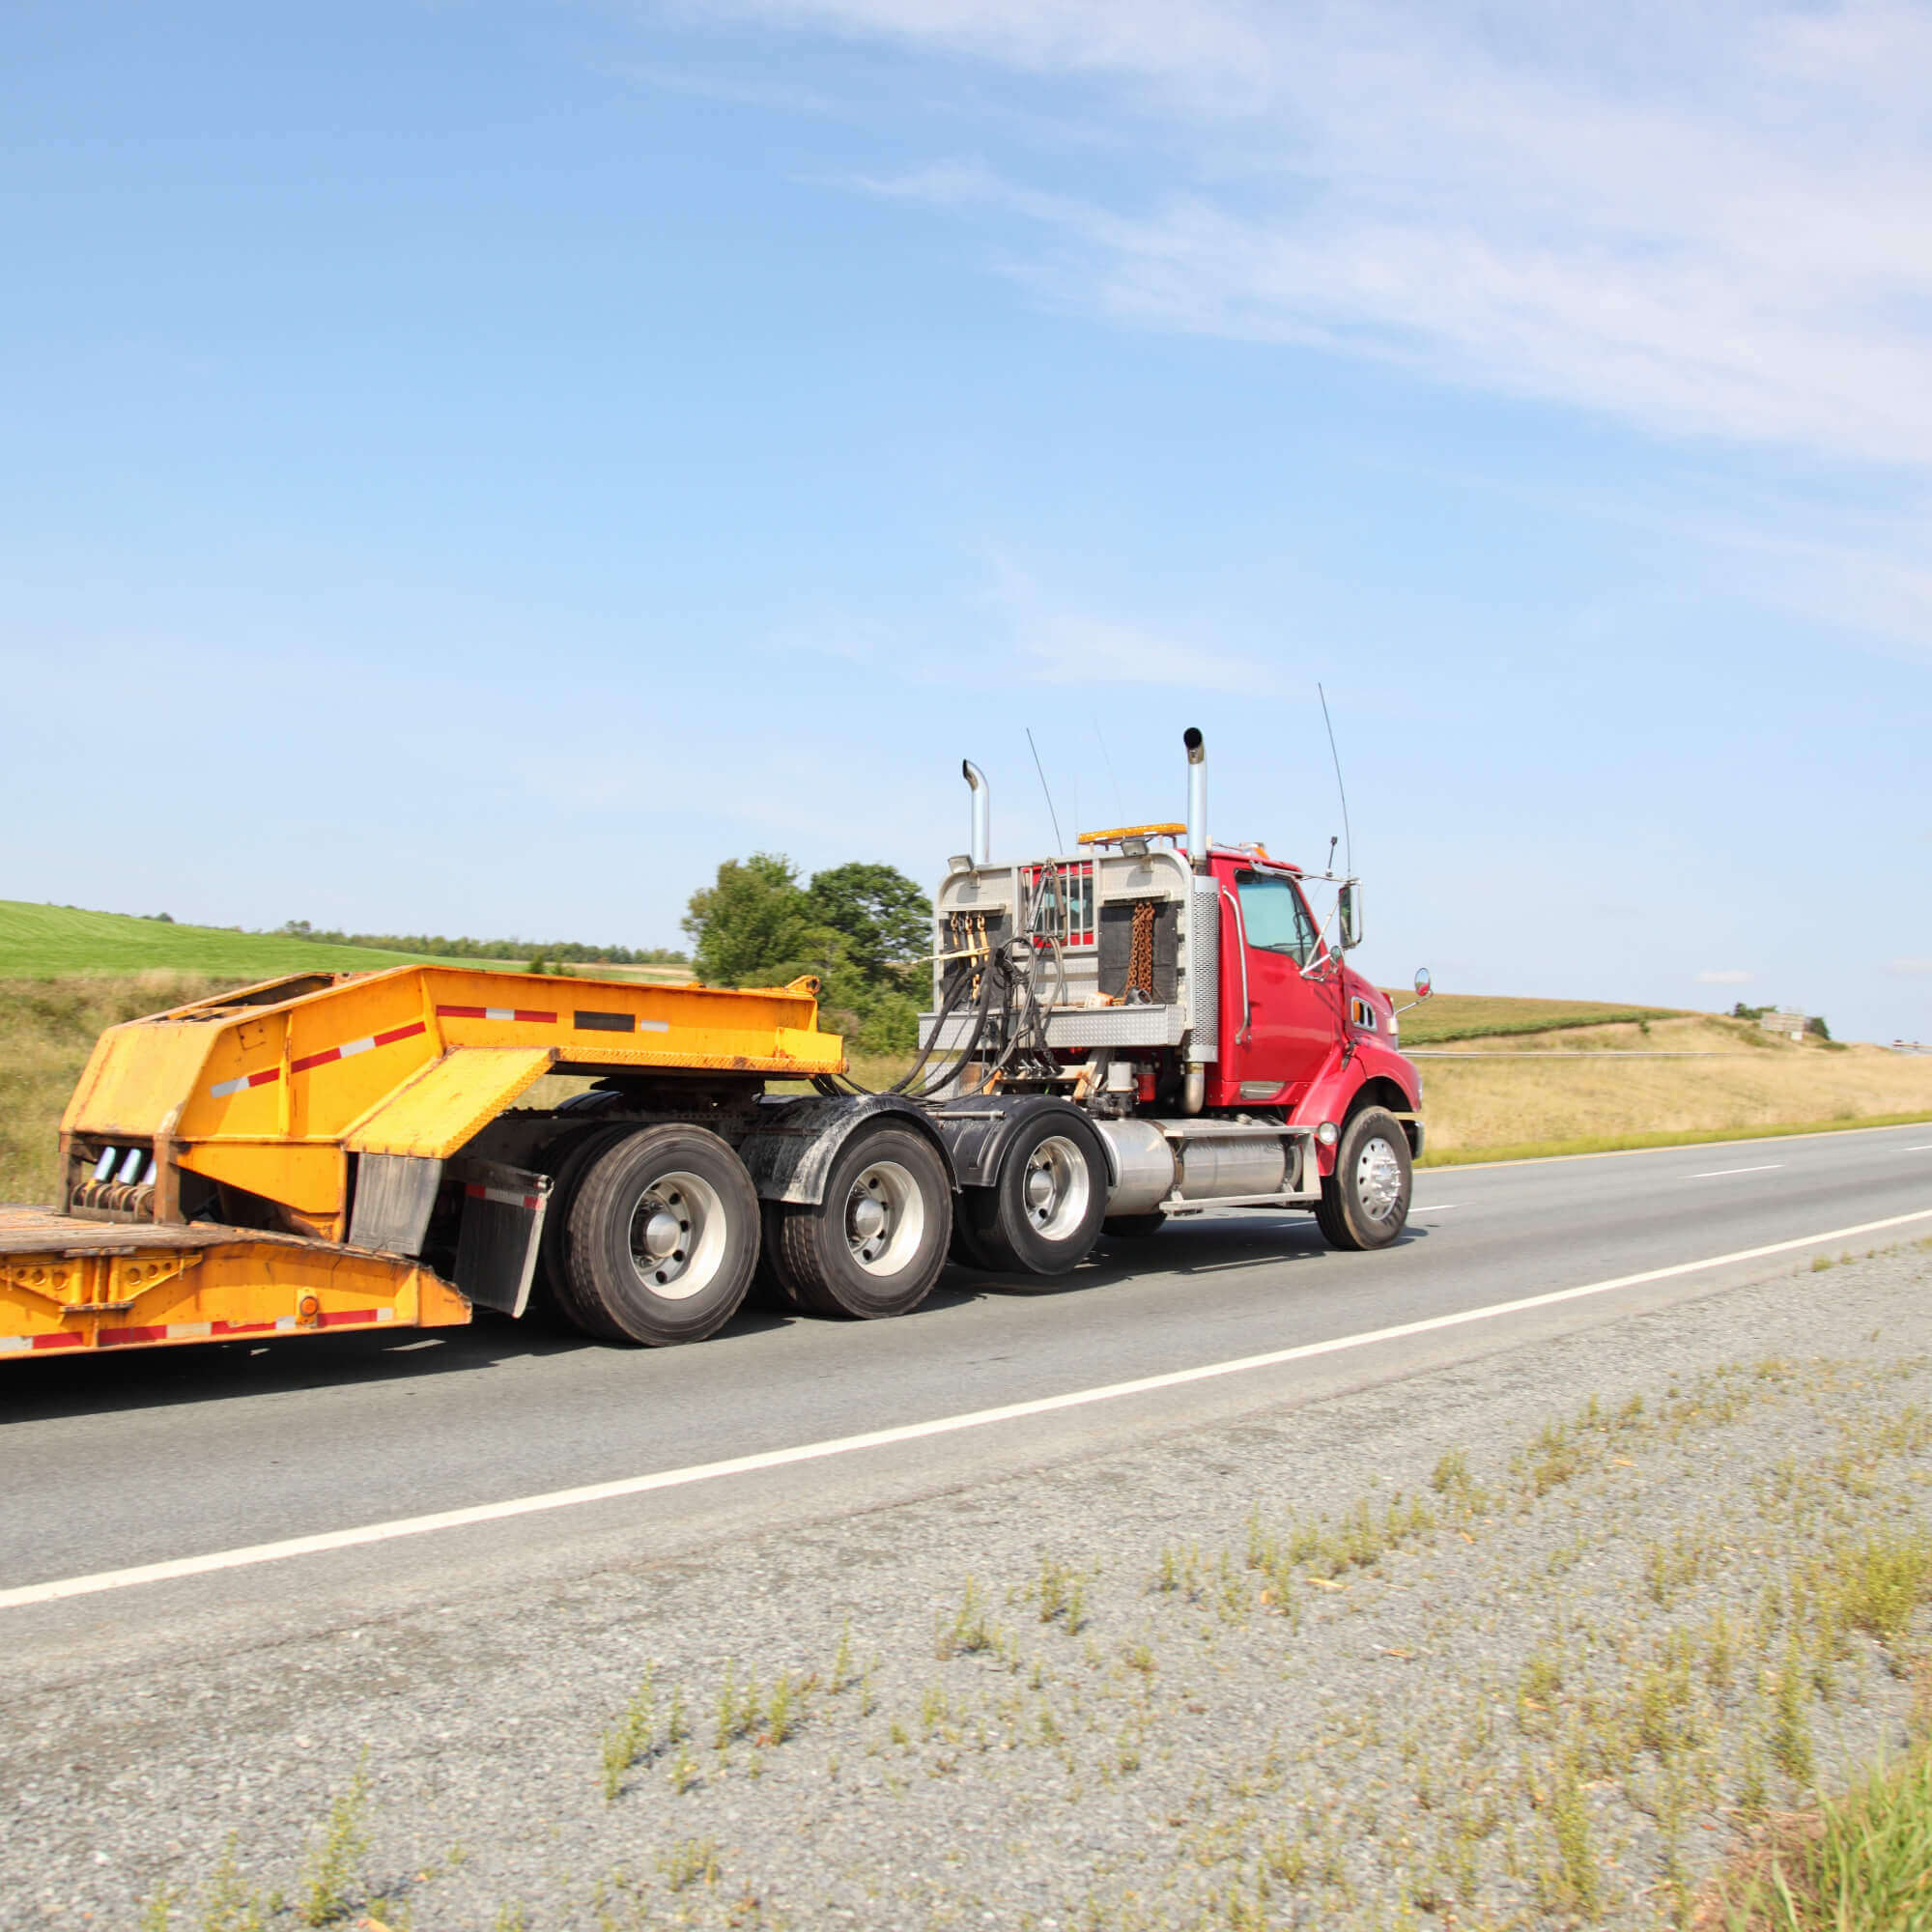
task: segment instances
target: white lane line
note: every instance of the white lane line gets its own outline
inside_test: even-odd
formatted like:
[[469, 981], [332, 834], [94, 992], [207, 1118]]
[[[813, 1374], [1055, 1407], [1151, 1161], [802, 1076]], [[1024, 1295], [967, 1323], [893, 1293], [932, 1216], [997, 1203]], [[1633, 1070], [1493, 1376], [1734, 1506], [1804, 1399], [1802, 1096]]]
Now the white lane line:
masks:
[[319, 1553], [660, 1491], [948, 1435], [1346, 1351], [1549, 1306], [1932, 1219], [1932, 1208], [1861, 1224], [1364, 1332], [1107, 1385], [695, 1465], [484, 1504], [0, 1590], [0, 1608], [21, 1606]]
[[1932, 1151], [1932, 1144], [1920, 1144], [1914, 1146], [1909, 1146], [1904, 1151]]
[[1411, 1213], [1422, 1213], [1447, 1211], [1466, 1204], [1433, 1204], [1428, 1206], [1415, 1206], [1411, 1208]]
[[1726, 1176], [1778, 1170], [1785, 1163], [1771, 1163], [1726, 1170], [1705, 1171], [1687, 1178], [1721, 1178]]

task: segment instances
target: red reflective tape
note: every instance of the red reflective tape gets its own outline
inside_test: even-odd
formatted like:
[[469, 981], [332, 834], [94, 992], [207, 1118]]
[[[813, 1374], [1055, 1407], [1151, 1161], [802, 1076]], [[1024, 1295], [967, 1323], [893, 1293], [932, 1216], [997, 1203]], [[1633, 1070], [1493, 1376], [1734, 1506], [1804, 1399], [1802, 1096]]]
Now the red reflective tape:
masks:
[[557, 1012], [533, 1009], [490, 1008], [481, 1006], [440, 1005], [436, 1009], [440, 1017], [475, 1019], [511, 1020], [524, 1023], [553, 1025], [557, 1024]]
[[361, 1039], [345, 1043], [291, 1061], [291, 1072], [305, 1070], [349, 1057], [355, 1054], [425, 1033], [426, 1023], [420, 1020]]
[[98, 1347], [115, 1347], [136, 1343], [167, 1340], [168, 1334], [167, 1323], [153, 1325], [99, 1330], [97, 1336]]
[[316, 1319], [316, 1325], [325, 1327], [350, 1324], [372, 1323], [378, 1320], [378, 1311], [371, 1309], [320, 1313]]
[[55, 1332], [33, 1337], [30, 1346], [36, 1350], [84, 1346], [85, 1337], [76, 1332]]
[[541, 1204], [541, 1197], [490, 1188], [484, 1183], [465, 1183], [465, 1193], [469, 1198], [497, 1202], [502, 1205], [519, 1206], [527, 1211], [535, 1211]]
[[280, 1078], [280, 1067], [269, 1067], [256, 1072], [240, 1076], [213, 1085], [209, 1091], [212, 1097], [223, 1098], [251, 1088], [274, 1082]]
[[234, 1322], [216, 1320], [210, 1323], [211, 1336], [223, 1336], [276, 1332], [278, 1324], [272, 1321], [265, 1322]]

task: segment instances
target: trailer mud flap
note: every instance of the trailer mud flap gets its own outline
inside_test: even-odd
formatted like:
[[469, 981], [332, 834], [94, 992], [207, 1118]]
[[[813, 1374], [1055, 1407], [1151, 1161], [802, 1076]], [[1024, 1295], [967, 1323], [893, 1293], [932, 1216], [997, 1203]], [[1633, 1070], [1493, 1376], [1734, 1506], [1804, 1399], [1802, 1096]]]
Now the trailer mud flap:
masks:
[[354, 1199], [348, 1239], [351, 1246], [415, 1257], [420, 1255], [443, 1172], [442, 1160], [396, 1154], [361, 1153], [357, 1158]]
[[549, 1177], [507, 1166], [473, 1159], [450, 1163], [450, 1172], [463, 1196], [455, 1273], [456, 1285], [473, 1303], [519, 1318], [527, 1306], [552, 1181]]

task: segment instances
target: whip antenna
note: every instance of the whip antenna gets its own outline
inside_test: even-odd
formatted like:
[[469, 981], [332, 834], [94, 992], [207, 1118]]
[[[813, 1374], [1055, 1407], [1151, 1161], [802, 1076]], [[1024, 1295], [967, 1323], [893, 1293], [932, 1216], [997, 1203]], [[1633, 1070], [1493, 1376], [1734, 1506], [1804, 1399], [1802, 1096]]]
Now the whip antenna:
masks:
[[[1318, 682], [1318, 695], [1320, 698], [1336, 776], [1344, 823], [1345, 860], [1348, 874], [1352, 877], [1352, 842], [1344, 782], [1332, 725], [1322, 687]], [[1331, 866], [1332, 869], [1332, 843], [1331, 839]]]
[[1029, 744], [1053, 825], [1056, 851], [1065, 851], [1065, 846], [1047, 783], [1031, 728], [1025, 727]]

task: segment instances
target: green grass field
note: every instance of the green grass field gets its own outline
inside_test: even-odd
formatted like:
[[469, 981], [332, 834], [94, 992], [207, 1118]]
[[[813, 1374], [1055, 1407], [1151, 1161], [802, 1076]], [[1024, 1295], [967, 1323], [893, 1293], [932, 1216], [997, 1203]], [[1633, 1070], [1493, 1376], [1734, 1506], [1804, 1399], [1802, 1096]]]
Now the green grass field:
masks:
[[[239, 982], [313, 970], [366, 971], [411, 963], [419, 955], [323, 945], [276, 934], [251, 934], [71, 908], [0, 900], [0, 978], [35, 979], [83, 975], [126, 975], [155, 971], [225, 977]], [[472, 965], [500, 965], [512, 962], [465, 961]]]

